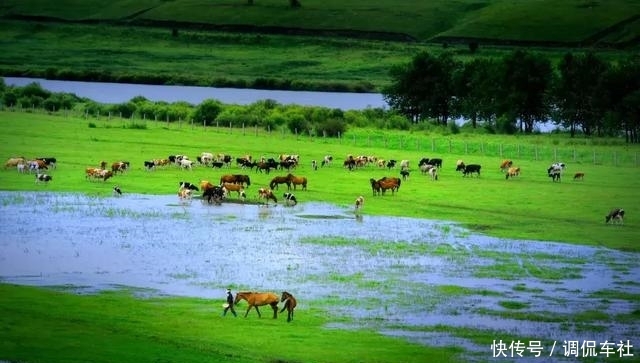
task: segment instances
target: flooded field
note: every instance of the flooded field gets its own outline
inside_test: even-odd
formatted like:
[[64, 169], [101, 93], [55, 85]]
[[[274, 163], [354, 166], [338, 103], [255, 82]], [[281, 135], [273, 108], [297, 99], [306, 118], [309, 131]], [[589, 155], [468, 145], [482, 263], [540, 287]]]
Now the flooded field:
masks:
[[140, 289], [141, 293], [194, 296], [223, 300], [226, 287], [238, 290], [290, 291], [299, 299], [299, 322], [303, 319], [304, 309], [312, 304], [353, 319], [354, 324], [336, 323], [329, 327], [349, 329], [366, 327], [428, 345], [458, 346], [485, 356], [492, 348], [476, 344], [467, 337], [469, 331], [495, 331], [495, 339], [557, 341], [628, 341], [640, 347], [640, 329], [637, 323], [640, 306], [640, 254], [556, 243], [508, 240], [476, 235], [452, 223], [405, 218], [354, 215], [352, 210], [319, 203], [305, 203], [295, 207], [228, 204], [213, 207], [195, 199], [190, 205], [181, 205], [175, 196], [126, 195], [118, 198], [96, 198], [78, 194], [1, 192], [0, 197], [0, 281], [29, 285], [62, 286], [82, 292], [126, 286]]

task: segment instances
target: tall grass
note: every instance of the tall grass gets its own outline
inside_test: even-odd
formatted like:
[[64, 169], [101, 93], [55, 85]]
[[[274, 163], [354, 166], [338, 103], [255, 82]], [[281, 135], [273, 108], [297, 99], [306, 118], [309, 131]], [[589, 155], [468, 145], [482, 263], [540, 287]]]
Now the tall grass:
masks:
[[[23, 155], [27, 157], [52, 156], [59, 158], [59, 167], [53, 171], [54, 181], [47, 186], [33, 183], [33, 175], [22, 175], [11, 169], [1, 170], [0, 190], [32, 190], [71, 191], [109, 196], [114, 182], [127, 193], [175, 194], [178, 182], [186, 179], [192, 182], [207, 180], [217, 183], [222, 174], [248, 173], [252, 179], [252, 185], [248, 191], [249, 198], [257, 199], [256, 188], [268, 185], [271, 178], [287, 172], [275, 171], [268, 175], [240, 169], [236, 166], [223, 170], [199, 167], [190, 172], [170, 167], [149, 172], [144, 170], [143, 161], [183, 153], [194, 159], [202, 152], [225, 153], [235, 156], [249, 154], [256, 158], [263, 156], [276, 158], [281, 154], [300, 154], [302, 164], [292, 173], [309, 177], [309, 190], [296, 192], [299, 202], [323, 201], [351, 208], [354, 199], [359, 195], [366, 196], [365, 213], [451, 220], [486, 234], [514, 238], [560, 241], [634, 250], [638, 250], [637, 239], [640, 229], [633, 216], [640, 214], [640, 208], [631, 201], [640, 200], [640, 182], [637, 166], [616, 166], [612, 164], [574, 163], [565, 158], [568, 168], [562, 183], [553, 183], [545, 173], [550, 161], [508, 154], [522, 170], [521, 176], [509, 181], [497, 170], [502, 157], [496, 154], [463, 154], [458, 150], [439, 149], [435, 151], [392, 148], [379, 145], [366, 146], [335, 139], [255, 132], [249, 130], [205, 128], [187, 124], [170, 124], [146, 121], [146, 129], [130, 129], [106, 126], [120, 121], [98, 120], [95, 128], [88, 128], [86, 119], [26, 113], [0, 112], [0, 125], [4, 132], [0, 135], [1, 157]], [[350, 172], [340, 165], [347, 154], [376, 156], [383, 159], [411, 160], [412, 173], [397, 195], [372, 196], [369, 179], [398, 175], [399, 171], [372, 166]], [[106, 183], [85, 180], [84, 169], [89, 166], [98, 166], [102, 159], [110, 163], [119, 160], [131, 161], [132, 169], [124, 175], [118, 175]], [[442, 157], [445, 164], [436, 183], [419, 173], [417, 162], [425, 157]], [[481, 178], [464, 178], [454, 170], [457, 159], [483, 165]], [[628, 212], [625, 226], [604, 225], [604, 215], [613, 207], [623, 207]], [[313, 171], [310, 164], [312, 159], [321, 160], [327, 153], [334, 156], [334, 165]], [[514, 140], [505, 136], [487, 135], [484, 142], [507, 145]], [[592, 147], [604, 152], [624, 154], [626, 147], [597, 145]], [[571, 181], [571, 174], [579, 170], [586, 173], [585, 181]], [[520, 144], [535, 143], [545, 136], [517, 139]], [[414, 135], [428, 146], [432, 135]], [[393, 132], [392, 137], [405, 137], [407, 133]]]

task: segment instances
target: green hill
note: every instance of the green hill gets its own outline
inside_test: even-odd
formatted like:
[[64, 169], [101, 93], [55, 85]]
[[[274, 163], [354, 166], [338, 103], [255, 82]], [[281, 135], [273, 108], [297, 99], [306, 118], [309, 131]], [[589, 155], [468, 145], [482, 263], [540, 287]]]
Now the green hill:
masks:
[[477, 39], [487, 43], [531, 44], [569, 46], [581, 46], [594, 45], [623, 47], [637, 44], [639, 39], [640, 0], [615, 0], [597, 1], [575, 0], [442, 0], [400, 2], [393, 0], [322, 0], [300, 0], [301, 8], [291, 8], [288, 0], [254, 0], [251, 6], [247, 0], [86, 0], [81, 2], [69, 0], [56, 1], [42, 0], [4, 0], [0, 6], [0, 17], [17, 19], [43, 19], [91, 22], [123, 22], [139, 24], [226, 29], [281, 33], [334, 34], [383, 39], [409, 39], [424, 42], [453, 42]]

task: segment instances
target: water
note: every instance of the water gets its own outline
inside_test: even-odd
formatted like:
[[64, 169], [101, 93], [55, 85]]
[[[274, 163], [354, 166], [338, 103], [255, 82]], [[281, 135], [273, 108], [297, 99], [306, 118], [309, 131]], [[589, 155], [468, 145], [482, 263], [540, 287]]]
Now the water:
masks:
[[[67, 286], [74, 291], [91, 291], [129, 286], [159, 294], [200, 297], [223, 300], [228, 286], [236, 290], [290, 291], [298, 298], [300, 314], [311, 304], [331, 304], [331, 312], [354, 318], [353, 325], [329, 324], [337, 328], [370, 328], [427, 345], [462, 346], [471, 352], [481, 352], [484, 357], [491, 350], [459, 337], [419, 330], [423, 327], [445, 326], [496, 331], [496, 339], [509, 336], [545, 340], [630, 340], [639, 345], [640, 333], [637, 324], [601, 320], [586, 324], [572, 323], [571, 317], [581, 312], [597, 310], [611, 316], [630, 313], [638, 307], [633, 301], [597, 295], [606, 291], [640, 294], [640, 275], [639, 254], [592, 247], [546, 242], [508, 240], [473, 234], [455, 224], [418, 219], [366, 215], [356, 218], [352, 209], [320, 203], [302, 203], [294, 207], [231, 203], [208, 205], [196, 199], [189, 204], [181, 204], [176, 195], [153, 196], [132, 194], [110, 198], [89, 197], [81, 194], [37, 192], [0, 192], [0, 281], [41, 286]], [[522, 320], [500, 315], [510, 311], [502, 306], [505, 301], [524, 304], [516, 311], [558, 318], [541, 321]], [[530, 270], [517, 268], [529, 264], [541, 269], [562, 271], [562, 279], [538, 279]], [[500, 264], [513, 265], [511, 276], [485, 272]]]
[[370, 107], [377, 108], [384, 108], [388, 107], [381, 94], [369, 93], [314, 92], [304, 91], [287, 91], [204, 87], [186, 86], [173, 86], [130, 84], [49, 80], [37, 78], [4, 77], [6, 85], [23, 86], [33, 82], [39, 83], [43, 88], [53, 92], [65, 92], [88, 98], [100, 103], [124, 103], [137, 96], [142, 96], [152, 101], [161, 101], [170, 102], [185, 101], [192, 104], [198, 104], [207, 99], [216, 99], [227, 104], [237, 104], [244, 105], [271, 98], [281, 104], [296, 104], [310, 106], [320, 106], [345, 110], [358, 110]]

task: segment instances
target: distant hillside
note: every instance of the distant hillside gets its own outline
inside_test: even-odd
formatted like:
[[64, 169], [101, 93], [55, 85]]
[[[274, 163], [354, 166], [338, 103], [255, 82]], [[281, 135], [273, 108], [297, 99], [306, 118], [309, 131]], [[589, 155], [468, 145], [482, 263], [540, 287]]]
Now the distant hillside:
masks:
[[7, 19], [48, 20], [91, 22], [123, 22], [145, 25], [206, 28], [277, 33], [318, 34], [442, 43], [477, 41], [489, 44], [568, 46], [601, 46], [622, 48], [636, 46], [640, 41], [640, 0], [452, 0], [408, 1], [386, 0], [299, 0], [301, 7], [291, 8], [288, 0], [254, 0], [251, 6], [248, 0], [85, 0], [4, 0], [0, 5], [0, 16]]

